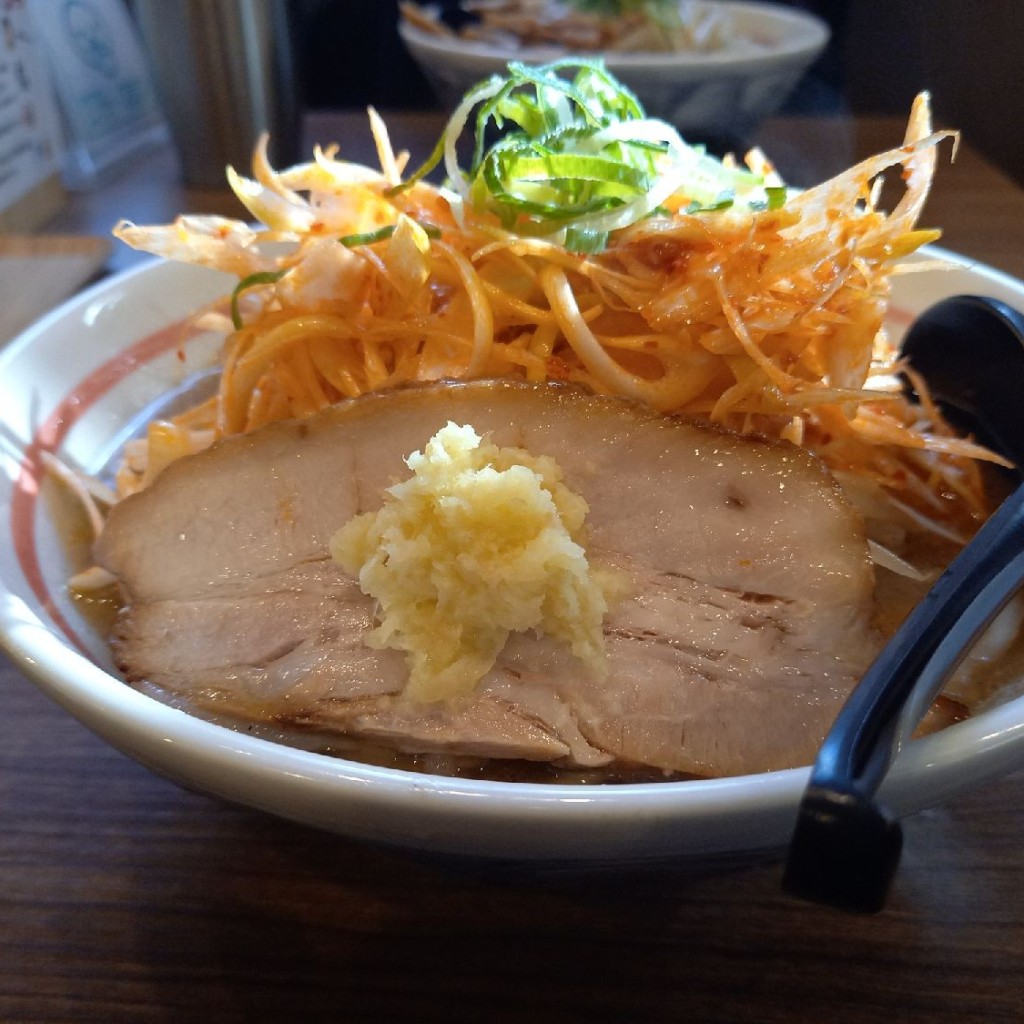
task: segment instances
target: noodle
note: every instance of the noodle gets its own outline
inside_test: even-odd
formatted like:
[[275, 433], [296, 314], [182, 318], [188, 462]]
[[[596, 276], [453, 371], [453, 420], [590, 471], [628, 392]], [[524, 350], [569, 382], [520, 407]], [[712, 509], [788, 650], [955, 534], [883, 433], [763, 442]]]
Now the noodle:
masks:
[[[449, 192], [417, 179], [396, 188], [406, 155], [396, 158], [380, 117], [370, 114], [382, 172], [347, 164], [318, 148], [314, 161], [279, 173], [268, 165], [264, 139], [254, 152], [254, 181], [232, 174], [231, 181], [243, 202], [272, 229], [263, 236], [217, 218], [182, 218], [176, 226], [145, 228], [122, 222], [114, 233], [135, 247], [256, 277], [236, 291], [240, 324], [226, 339], [219, 390], [212, 405], [175, 418], [175, 427], [195, 434], [190, 449], [283, 417], [307, 416], [341, 399], [409, 382], [511, 375], [532, 381], [569, 380], [669, 412], [708, 418], [732, 430], [785, 439], [815, 451], [831, 468], [872, 481], [942, 535], [969, 533], [984, 507], [980, 474], [971, 460], [1001, 461], [996, 455], [952, 433], [915, 379], [923, 404], [914, 407], [893, 382], [897, 366], [882, 327], [891, 276], [914, 249], [938, 235], [914, 228], [934, 171], [936, 143], [952, 133], [931, 133], [925, 97], [914, 105], [905, 145], [870, 159], [779, 206], [693, 214], [685, 192], [657, 196], [665, 208], [609, 235], [602, 252], [572, 252], [557, 240], [520, 234], [489, 211], [478, 211]], [[121, 494], [138, 489], [153, 476], [146, 460], [165, 465], [170, 447], [151, 437], [147, 455], [131, 457], [118, 477]], [[872, 182], [882, 169], [902, 165], [907, 192], [889, 216], [874, 206]], [[268, 255], [262, 239], [291, 241], [286, 255]], [[585, 218], [600, 227], [610, 223], [614, 209]], [[749, 165], [771, 167], [755, 152]], [[464, 123], [472, 105], [462, 104], [458, 113]]]

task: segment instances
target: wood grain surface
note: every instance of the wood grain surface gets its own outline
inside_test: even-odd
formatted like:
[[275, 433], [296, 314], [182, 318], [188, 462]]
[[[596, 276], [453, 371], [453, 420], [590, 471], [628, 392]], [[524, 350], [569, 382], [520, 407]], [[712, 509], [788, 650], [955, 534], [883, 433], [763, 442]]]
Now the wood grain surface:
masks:
[[[708, 875], [662, 873], [570, 878], [481, 869], [360, 845], [182, 790], [104, 745], [34, 689], [11, 662], [0, 659], [0, 1022], [488, 1021], [644, 1021], [862, 1024], [877, 1021], [965, 1024], [1024, 1021], [1024, 774], [1014, 775], [907, 820], [903, 862], [888, 907], [876, 917], [851, 916], [800, 903], [780, 893], [781, 865], [768, 862]], [[956, 165], [943, 168], [925, 219], [945, 226], [947, 245], [975, 258], [1024, 276], [1024, 195], [965, 146]], [[173, 158], [158, 153], [91, 195], [75, 198], [51, 230], [100, 234], [119, 216], [159, 221], [186, 207], [231, 210], [230, 197], [187, 193], [175, 183]], [[831, 162], [888, 143], [901, 127], [890, 121], [833, 127]], [[437, 122], [425, 114], [392, 122], [396, 144], [428, 145]], [[805, 123], [768, 126], [785, 158], [826, 129]], [[322, 115], [307, 122], [307, 134], [323, 138], [360, 132], [361, 118]]]
[[781, 893], [778, 863], [704, 876], [660, 874], [569, 879], [478, 871], [347, 841], [178, 789], [98, 741], [6, 666], [0, 669], [0, 1016], [1, 1021], [186, 1021], [654, 1021], [854, 1024], [894, 1019], [924, 1024], [1024, 1021], [1024, 775], [1017, 775], [906, 821], [906, 849], [888, 908], [877, 916], [855, 917], [799, 903]]

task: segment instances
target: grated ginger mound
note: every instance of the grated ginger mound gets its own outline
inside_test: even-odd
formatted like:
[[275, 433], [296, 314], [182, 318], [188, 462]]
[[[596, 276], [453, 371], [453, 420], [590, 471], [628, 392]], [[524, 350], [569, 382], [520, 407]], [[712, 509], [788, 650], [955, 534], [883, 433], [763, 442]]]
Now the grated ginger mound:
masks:
[[449, 423], [406, 461], [413, 477], [388, 488], [381, 510], [356, 516], [336, 533], [330, 543], [331, 556], [349, 573], [358, 576], [362, 591], [378, 600], [380, 624], [364, 638], [369, 646], [405, 651], [410, 672], [405, 694], [415, 700], [434, 701], [468, 695], [493, 665], [510, 633], [534, 630], [565, 643], [592, 672], [606, 671], [602, 621], [608, 605], [600, 574], [592, 571], [580, 540], [588, 505], [562, 482], [562, 471], [553, 459], [514, 448], [501, 448], [479, 437], [473, 428]]

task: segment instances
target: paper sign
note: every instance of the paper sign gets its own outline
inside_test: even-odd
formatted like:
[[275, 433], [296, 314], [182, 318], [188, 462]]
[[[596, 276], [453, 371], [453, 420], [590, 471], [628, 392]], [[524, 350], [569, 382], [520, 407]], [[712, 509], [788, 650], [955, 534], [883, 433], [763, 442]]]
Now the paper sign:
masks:
[[57, 168], [57, 133], [52, 97], [42, 53], [35, 41], [24, 0], [0, 0], [0, 211], [9, 210], [53, 175]]
[[103, 168], [156, 138], [166, 139], [169, 135], [155, 95], [146, 58], [123, 0], [28, 0], [34, 23], [46, 51], [65, 124], [69, 159], [65, 174], [70, 185], [87, 184]]

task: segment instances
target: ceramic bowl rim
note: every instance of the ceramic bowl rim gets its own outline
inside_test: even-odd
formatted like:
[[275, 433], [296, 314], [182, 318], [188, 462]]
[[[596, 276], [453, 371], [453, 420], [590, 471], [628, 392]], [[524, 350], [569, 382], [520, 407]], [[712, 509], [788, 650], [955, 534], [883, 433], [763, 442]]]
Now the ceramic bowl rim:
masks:
[[[806, 767], [728, 778], [656, 783], [587, 786], [449, 778], [375, 766], [294, 748], [200, 719], [136, 691], [80, 654], [44, 620], [43, 613], [12, 592], [6, 578], [0, 580], [0, 642], [17, 666], [55, 700], [113, 744], [152, 766], [153, 757], [139, 756], [139, 749], [175, 746], [174, 756], [191, 751], [223, 762], [251, 778], [310, 787], [325, 799], [369, 799], [397, 812], [422, 809], [423, 800], [443, 816], [483, 815], [481, 821], [508, 817], [540, 824], [554, 821], [616, 827], [646, 816], [685, 822], [727, 818], [751, 811], [793, 811], [809, 775]], [[898, 813], [910, 813], [1021, 764], [1024, 741], [1024, 696], [910, 744], [896, 762], [883, 794]], [[172, 264], [154, 260], [100, 282], [52, 311], [16, 338], [0, 354], [0, 371], [43, 335], [79, 318], [94, 300], [144, 274], [159, 274]], [[1024, 284], [1000, 272], [975, 264], [971, 266], [995, 284], [1024, 296]], [[927, 255], [955, 260], [955, 255], [931, 246]]]

